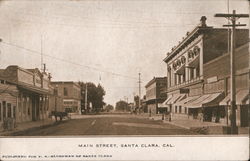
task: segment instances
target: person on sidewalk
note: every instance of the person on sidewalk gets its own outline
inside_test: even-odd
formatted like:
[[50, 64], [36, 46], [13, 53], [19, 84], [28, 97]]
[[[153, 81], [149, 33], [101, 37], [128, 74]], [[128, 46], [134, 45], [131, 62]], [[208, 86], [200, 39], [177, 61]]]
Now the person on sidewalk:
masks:
[[169, 122], [173, 121], [172, 120], [172, 112], [170, 112]]

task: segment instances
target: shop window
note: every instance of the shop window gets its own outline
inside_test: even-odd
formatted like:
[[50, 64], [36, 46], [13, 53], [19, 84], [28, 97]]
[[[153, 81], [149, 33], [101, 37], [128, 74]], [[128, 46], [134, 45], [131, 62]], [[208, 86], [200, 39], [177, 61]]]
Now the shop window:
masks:
[[16, 118], [16, 106], [13, 106], [13, 117]]
[[196, 69], [196, 77], [199, 77], [200, 75], [200, 70], [199, 65]]
[[178, 84], [181, 84], [181, 76], [183, 75], [178, 75]]
[[3, 106], [3, 118], [6, 118], [6, 102], [4, 100], [2, 104]]
[[11, 118], [11, 104], [9, 103], [7, 103], [7, 117], [10, 118]]
[[179, 105], [179, 113], [181, 113], [182, 109], [181, 105], [180, 107]]
[[175, 106], [175, 113], [177, 113], [177, 106]]
[[30, 115], [30, 106], [28, 109], [28, 115]]
[[190, 68], [190, 80], [194, 79], [194, 69], [192, 68]]
[[64, 89], [64, 96], [68, 96], [68, 90], [65, 86]]

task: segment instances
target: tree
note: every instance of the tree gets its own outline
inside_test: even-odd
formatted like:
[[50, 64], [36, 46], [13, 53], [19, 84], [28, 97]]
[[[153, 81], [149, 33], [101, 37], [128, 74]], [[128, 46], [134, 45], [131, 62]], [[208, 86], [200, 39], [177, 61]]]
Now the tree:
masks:
[[116, 110], [121, 111], [130, 111], [130, 107], [129, 107], [128, 103], [122, 100], [121, 100], [117, 102], [116, 105]]
[[79, 82], [80, 87], [81, 85], [82, 101], [83, 102], [82, 105], [83, 107], [81, 108], [84, 108], [85, 99], [86, 89], [86, 83], [87, 85], [87, 97], [88, 109], [84, 109], [88, 111], [89, 111], [89, 104], [91, 101], [92, 105], [93, 111], [100, 111], [103, 107], [106, 104], [103, 101], [106, 93], [103, 87], [99, 84], [96, 86], [94, 83], [90, 82], [85, 83], [83, 82]]
[[108, 104], [105, 108], [106, 111], [108, 112], [114, 110], [114, 107], [112, 105]]

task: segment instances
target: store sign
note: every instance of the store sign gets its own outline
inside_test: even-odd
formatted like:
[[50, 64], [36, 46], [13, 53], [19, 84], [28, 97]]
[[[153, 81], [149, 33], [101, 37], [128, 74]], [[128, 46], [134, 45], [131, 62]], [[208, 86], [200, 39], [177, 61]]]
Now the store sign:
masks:
[[33, 77], [33, 75], [27, 72], [22, 70], [18, 70], [18, 81], [20, 82], [22, 82], [32, 85], [34, 84], [33, 80], [34, 82]]
[[217, 76], [215, 76], [213, 77], [207, 78], [207, 83], [212, 83], [218, 81], [218, 80]]

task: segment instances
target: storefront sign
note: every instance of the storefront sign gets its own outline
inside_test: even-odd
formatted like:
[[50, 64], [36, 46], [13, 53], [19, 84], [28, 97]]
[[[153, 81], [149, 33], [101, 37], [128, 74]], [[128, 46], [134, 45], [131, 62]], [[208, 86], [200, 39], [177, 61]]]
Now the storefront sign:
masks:
[[33, 79], [33, 75], [25, 71], [19, 70], [18, 71], [18, 81], [26, 83], [32, 85], [34, 84]]
[[217, 82], [216, 81], [218, 80], [217, 76], [215, 76], [213, 77], [207, 78], [207, 83]]

